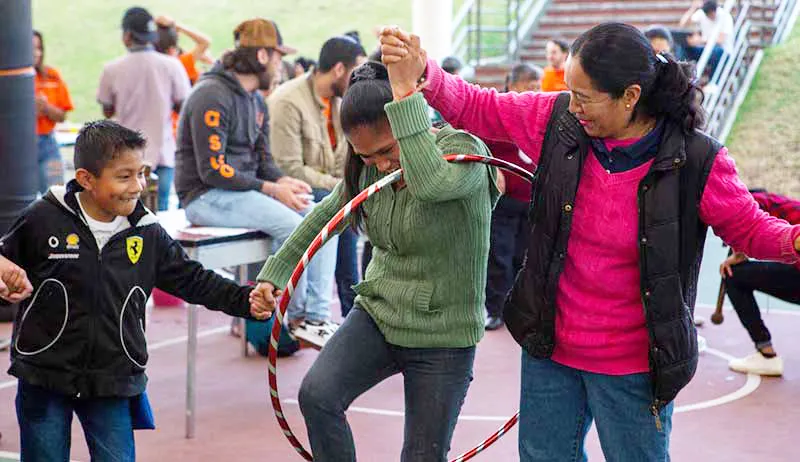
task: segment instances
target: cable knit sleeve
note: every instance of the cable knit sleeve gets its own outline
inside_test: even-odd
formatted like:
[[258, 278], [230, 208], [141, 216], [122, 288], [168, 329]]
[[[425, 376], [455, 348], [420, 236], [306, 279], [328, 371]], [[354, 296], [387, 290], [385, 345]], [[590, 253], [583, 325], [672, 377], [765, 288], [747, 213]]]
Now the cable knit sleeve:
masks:
[[493, 89], [487, 89], [466, 82], [460, 78], [444, 72], [435, 60], [429, 60], [427, 66], [427, 79], [429, 83], [423, 94], [430, 105], [440, 113], [445, 120], [454, 127], [465, 130], [483, 139], [497, 141], [514, 143], [537, 164], [540, 155], [547, 125], [559, 92], [546, 93], [535, 92], [515, 93], [500, 93]]
[[700, 219], [713, 229], [714, 233], [734, 249], [742, 252], [753, 258], [792, 264], [800, 264], [800, 254], [794, 249], [794, 242], [800, 234], [800, 225], [793, 226], [781, 219], [774, 217], [763, 211], [738, 176], [734, 160], [729, 155], [726, 148], [722, 148], [716, 157], [706, 184], [700, 203]]

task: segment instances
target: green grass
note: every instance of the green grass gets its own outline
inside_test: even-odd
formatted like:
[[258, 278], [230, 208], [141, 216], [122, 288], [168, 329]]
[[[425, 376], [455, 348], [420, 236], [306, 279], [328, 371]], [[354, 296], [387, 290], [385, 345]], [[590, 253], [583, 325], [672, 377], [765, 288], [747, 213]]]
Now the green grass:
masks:
[[767, 49], [763, 60], [746, 99], [741, 107], [727, 144], [738, 165], [742, 178], [749, 187], [762, 187], [794, 197], [800, 197], [800, 131], [797, 124], [800, 119], [800, 40], [800, 26], [795, 26], [790, 38], [779, 46]]
[[368, 53], [376, 44], [371, 31], [378, 24], [397, 24], [407, 29], [411, 26], [411, 1], [284, 0], [280, 1], [244, 0], [185, 0], [181, 1], [145, 0], [133, 3], [129, 0], [33, 0], [34, 27], [44, 33], [46, 48], [45, 62], [61, 71], [72, 95], [75, 111], [69, 115], [70, 122], [80, 122], [102, 117], [95, 94], [103, 63], [125, 53], [121, 40], [120, 21], [125, 9], [136, 4], [146, 7], [155, 15], [165, 14], [204, 32], [213, 38], [212, 53], [216, 57], [232, 45], [232, 30], [242, 20], [258, 16], [276, 20], [286, 43], [298, 48], [299, 54], [317, 59], [319, 48], [327, 38], [354, 29], [359, 30]]

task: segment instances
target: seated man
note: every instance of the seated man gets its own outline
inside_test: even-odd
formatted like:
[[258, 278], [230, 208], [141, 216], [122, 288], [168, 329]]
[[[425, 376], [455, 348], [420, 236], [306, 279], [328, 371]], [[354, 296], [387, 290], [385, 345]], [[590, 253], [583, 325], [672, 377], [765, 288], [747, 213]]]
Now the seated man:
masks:
[[713, 74], [718, 64], [725, 55], [730, 55], [733, 51], [735, 38], [734, 21], [730, 13], [723, 8], [719, 7], [717, 1], [708, 1], [694, 0], [691, 6], [680, 20], [680, 27], [686, 27], [692, 22], [699, 30], [699, 34], [693, 34], [686, 40], [689, 46], [685, 49], [687, 60], [698, 61], [708, 41], [713, 39], [714, 32], [718, 31], [713, 49], [706, 68], [709, 76]]
[[[720, 267], [720, 273], [726, 280], [727, 294], [739, 318], [755, 345], [757, 351], [747, 357], [731, 360], [729, 364], [730, 369], [739, 372], [773, 376], [783, 375], [783, 361], [777, 354], [772, 344], [771, 335], [762, 318], [754, 294], [756, 290], [791, 303], [800, 304], [800, 267], [779, 263], [756, 261], [750, 261], [747, 256], [740, 252], [734, 252]], [[772, 215], [794, 224], [800, 224], [800, 201], [761, 191], [755, 191], [753, 196], [762, 208]]]
[[[236, 48], [222, 56], [221, 62], [201, 77], [179, 115], [176, 188], [188, 220], [197, 225], [241, 227], [261, 230], [271, 236], [277, 246], [281, 246], [297, 226], [309, 208], [312, 190], [306, 182], [284, 175], [274, 163], [269, 150], [268, 113], [266, 104], [258, 91], [270, 89], [287, 48], [283, 46], [275, 24], [265, 19], [252, 19], [239, 25], [234, 32]], [[286, 317], [305, 320], [297, 325], [294, 333], [298, 338], [321, 347], [337, 327], [329, 321], [336, 248], [325, 246], [311, 261], [292, 298]]]

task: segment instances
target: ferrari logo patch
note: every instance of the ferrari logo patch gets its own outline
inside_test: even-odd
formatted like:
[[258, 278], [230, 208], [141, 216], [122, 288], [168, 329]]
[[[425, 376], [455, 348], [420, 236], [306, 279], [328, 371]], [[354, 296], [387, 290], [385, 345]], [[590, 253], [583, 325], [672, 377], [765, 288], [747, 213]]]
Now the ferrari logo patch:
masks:
[[142, 237], [137, 236], [133, 236], [126, 239], [126, 245], [127, 255], [132, 264], [136, 264], [141, 256], [143, 248], [143, 241]]

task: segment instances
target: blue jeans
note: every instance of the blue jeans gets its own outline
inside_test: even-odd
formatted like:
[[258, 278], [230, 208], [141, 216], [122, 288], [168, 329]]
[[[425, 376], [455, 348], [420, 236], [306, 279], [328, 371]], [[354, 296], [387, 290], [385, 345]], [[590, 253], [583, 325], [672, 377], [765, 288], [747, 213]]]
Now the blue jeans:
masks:
[[668, 449], [673, 403], [661, 410], [659, 417], [662, 429], [658, 429], [655, 416], [648, 410], [653, 398], [651, 381], [647, 373], [613, 376], [586, 372], [564, 366], [552, 361], [533, 358], [523, 351], [519, 430], [519, 453], [521, 462], [585, 462], [587, 458], [584, 447], [585, 438], [594, 418], [605, 458], [609, 462], [626, 461], [669, 462]]
[[38, 191], [43, 195], [47, 192], [50, 186], [64, 184], [64, 167], [58, 144], [53, 134], [38, 135], [37, 141], [38, 176], [39, 180]]
[[[300, 224], [303, 216], [312, 210], [313, 205], [300, 214], [287, 207], [278, 201], [258, 191], [240, 191], [212, 189], [185, 206], [186, 216], [191, 223], [202, 226], [239, 227], [261, 230], [272, 238], [275, 249], [279, 248]], [[333, 289], [333, 278], [337, 247], [336, 238], [332, 238], [312, 259], [296, 288], [290, 304], [287, 309], [287, 319], [292, 320], [303, 318], [312, 321], [324, 321], [330, 319], [330, 306]]]
[[344, 412], [356, 398], [388, 377], [400, 373], [404, 375], [405, 413], [404, 443], [400, 460], [404, 462], [446, 462], [455, 425], [472, 377], [475, 347], [461, 348], [405, 348], [388, 344], [369, 314], [356, 306], [324, 347], [303, 380], [299, 393], [300, 407], [306, 423], [315, 462], [351, 462], [356, 460], [353, 437]]
[[174, 177], [174, 167], [158, 166], [154, 172], [159, 177], [158, 188], [158, 210], [161, 211], [167, 210], [169, 206], [169, 198]]
[[[348, 226], [339, 236], [335, 274], [337, 292], [340, 303], [342, 317], [346, 317], [353, 305], [355, 297], [355, 293], [352, 287], [356, 285], [360, 281], [359, 274], [357, 251], [358, 233]], [[331, 192], [329, 191], [315, 188], [313, 191], [315, 201], [319, 202]]]
[[135, 458], [135, 447], [129, 398], [104, 398], [82, 399], [55, 393], [19, 380], [16, 401], [17, 416], [20, 428], [21, 448], [21, 460], [27, 462], [65, 462], [69, 460], [71, 441], [71, 425], [73, 413], [77, 414], [83, 428], [92, 462], [133, 462]]
[[[722, 60], [726, 55], [724, 49], [718, 45], [715, 45], [709, 57], [707, 64], [706, 71], [710, 77], [713, 77], [717, 67]], [[687, 46], [685, 50], [687, 58], [692, 61], [699, 61], [701, 55], [704, 49], [704, 46]]]
[[487, 269], [486, 306], [487, 314], [492, 317], [502, 317], [505, 300], [523, 263], [530, 230], [528, 215], [529, 204], [525, 202], [503, 195], [492, 212], [489, 255]]

